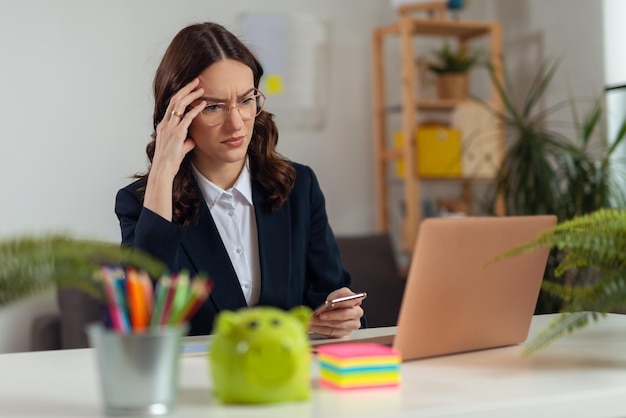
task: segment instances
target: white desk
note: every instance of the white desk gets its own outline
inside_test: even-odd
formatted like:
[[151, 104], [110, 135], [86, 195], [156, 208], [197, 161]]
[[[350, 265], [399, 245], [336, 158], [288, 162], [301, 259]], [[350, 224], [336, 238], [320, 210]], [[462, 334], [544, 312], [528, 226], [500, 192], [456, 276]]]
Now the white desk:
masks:
[[[547, 349], [527, 358], [520, 357], [521, 345], [404, 363], [402, 367], [402, 386], [396, 389], [366, 390], [343, 393], [324, 389], [316, 390], [312, 401], [258, 406], [224, 406], [211, 397], [206, 358], [202, 356], [187, 356], [182, 359], [181, 384], [175, 417], [299, 417], [431, 417], [585, 417], [607, 417], [626, 416], [626, 315], [611, 315], [597, 323], [559, 340]], [[0, 355], [0, 417], [103, 417], [92, 349], [77, 350], [7, 354]], [[531, 336], [548, 323], [549, 316], [534, 317]]]

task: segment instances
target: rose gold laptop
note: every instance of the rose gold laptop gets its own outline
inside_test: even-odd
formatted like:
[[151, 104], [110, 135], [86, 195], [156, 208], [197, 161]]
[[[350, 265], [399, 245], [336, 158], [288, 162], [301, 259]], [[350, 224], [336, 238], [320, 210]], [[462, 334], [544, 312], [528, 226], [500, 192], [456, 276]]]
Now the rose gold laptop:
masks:
[[548, 249], [512, 257], [487, 265], [488, 261], [507, 250], [530, 240], [556, 224], [556, 216], [536, 216], [443, 218], [428, 218], [421, 222], [413, 253], [393, 344], [405, 360], [518, 344], [524, 342], [527, 337], [549, 253]]

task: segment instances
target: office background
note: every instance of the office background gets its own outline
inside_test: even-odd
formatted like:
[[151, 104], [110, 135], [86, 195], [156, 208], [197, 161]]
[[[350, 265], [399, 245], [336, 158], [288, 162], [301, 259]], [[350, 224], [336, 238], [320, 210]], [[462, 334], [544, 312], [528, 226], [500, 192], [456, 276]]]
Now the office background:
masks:
[[[238, 1], [188, 0], [96, 0], [24, 0], [17, 2], [0, 0], [0, 140], [3, 148], [0, 154], [0, 234], [59, 231], [116, 242], [120, 233], [113, 211], [115, 191], [130, 181], [129, 176], [146, 169], [145, 147], [151, 132], [152, 99], [151, 84], [154, 71], [167, 44], [178, 30], [191, 23], [208, 20], [219, 22], [239, 34], [239, 16], [242, 11], [281, 13], [305, 13], [325, 21], [328, 29], [328, 99], [324, 125], [318, 129], [281, 128], [279, 150], [290, 158], [314, 167], [327, 198], [327, 210], [336, 234], [360, 234], [375, 230], [371, 104], [371, 29], [396, 21], [396, 15], [388, 0], [242, 0]], [[512, 76], [521, 81], [534, 72], [541, 59], [551, 53], [561, 53], [564, 59], [546, 100], [561, 100], [572, 90], [580, 94], [596, 95], [610, 81], [605, 74], [603, 6], [620, 0], [591, 1], [587, 0], [473, 0], [462, 14], [463, 19], [502, 21], [505, 60]], [[36, 314], [55, 310], [54, 294], [50, 293], [0, 310], [0, 352], [28, 349], [30, 321]]]

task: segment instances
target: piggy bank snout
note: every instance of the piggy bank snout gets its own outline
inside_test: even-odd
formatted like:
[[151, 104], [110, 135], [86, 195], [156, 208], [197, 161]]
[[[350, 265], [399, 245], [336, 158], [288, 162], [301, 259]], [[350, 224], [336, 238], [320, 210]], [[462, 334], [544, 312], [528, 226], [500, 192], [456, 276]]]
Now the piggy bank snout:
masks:
[[293, 349], [292, 344], [286, 341], [282, 341], [274, 340], [275, 341], [264, 342], [260, 344], [253, 344], [249, 347], [248, 354], [255, 357], [262, 358], [271, 359], [276, 358], [276, 359], [288, 357], [293, 353]]
[[272, 361], [280, 360], [284, 361], [295, 356], [294, 354], [297, 350], [296, 345], [291, 339], [279, 338], [264, 338], [260, 339], [240, 340], [236, 345], [236, 351], [240, 356], [257, 358]]
[[261, 344], [251, 344], [244, 356], [244, 369], [250, 383], [262, 385], [278, 385], [287, 384], [295, 373], [296, 375], [298, 357], [294, 351], [292, 345], [284, 341], [272, 340], [274, 341], [265, 341]]

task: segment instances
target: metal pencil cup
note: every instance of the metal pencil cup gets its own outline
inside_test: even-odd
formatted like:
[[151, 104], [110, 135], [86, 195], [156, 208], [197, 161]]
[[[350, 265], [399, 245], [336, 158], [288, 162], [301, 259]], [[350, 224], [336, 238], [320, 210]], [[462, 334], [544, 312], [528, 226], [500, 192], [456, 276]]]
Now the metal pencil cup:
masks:
[[95, 348], [106, 415], [114, 416], [141, 415], [165, 415], [171, 412], [175, 404], [178, 383], [181, 346], [181, 341], [187, 330], [187, 325], [163, 327], [157, 330], [149, 330], [140, 334], [121, 334], [106, 328], [101, 324], [90, 324], [87, 330], [91, 346]]

